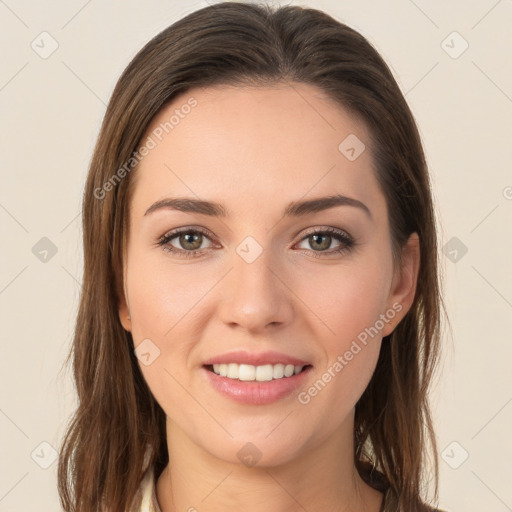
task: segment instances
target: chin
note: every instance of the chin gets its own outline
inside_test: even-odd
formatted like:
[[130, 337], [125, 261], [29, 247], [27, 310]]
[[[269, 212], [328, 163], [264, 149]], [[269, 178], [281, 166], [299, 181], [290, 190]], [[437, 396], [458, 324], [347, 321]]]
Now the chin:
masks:
[[244, 430], [230, 431], [234, 438], [224, 437], [216, 442], [210, 436], [210, 440], [215, 442], [202, 446], [215, 457], [231, 464], [235, 464], [248, 468], [259, 467], [257, 468], [275, 467], [287, 464], [298, 457], [304, 442], [304, 431], [295, 435], [289, 430], [283, 430], [280, 434], [277, 430], [269, 434], [272, 430], [254, 428]]

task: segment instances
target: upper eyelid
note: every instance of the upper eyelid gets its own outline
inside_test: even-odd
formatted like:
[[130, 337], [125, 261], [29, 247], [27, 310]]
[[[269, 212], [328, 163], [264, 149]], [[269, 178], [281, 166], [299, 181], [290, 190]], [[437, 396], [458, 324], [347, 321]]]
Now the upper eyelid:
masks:
[[206, 236], [211, 239], [216, 237], [209, 231], [205, 228], [193, 227], [186, 227], [182, 228], [176, 228], [176, 230], [171, 230], [162, 235], [158, 240], [169, 240], [174, 238], [183, 233], [197, 232]]

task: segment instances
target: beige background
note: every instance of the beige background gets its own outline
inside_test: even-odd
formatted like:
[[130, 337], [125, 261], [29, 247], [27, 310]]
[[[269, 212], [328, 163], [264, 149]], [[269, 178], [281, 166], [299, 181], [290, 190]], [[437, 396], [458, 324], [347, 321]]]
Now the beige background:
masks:
[[[1, 235], [0, 304], [2, 333], [0, 367], [0, 511], [59, 511], [54, 455], [75, 402], [70, 375], [58, 372], [70, 344], [81, 278], [80, 201], [88, 164], [106, 105], [117, 78], [139, 48], [162, 29], [189, 12], [207, 5], [207, 1], [62, 1], [38, 2], [0, 0], [0, 48], [1, 173], [0, 206]], [[419, 123], [435, 186], [436, 207], [439, 214], [442, 259], [446, 274], [446, 299], [453, 329], [453, 341], [446, 332], [444, 362], [439, 381], [432, 395], [441, 459], [441, 506], [451, 511], [512, 511], [511, 469], [512, 381], [511, 377], [512, 263], [512, 138], [511, 1], [486, 0], [463, 2], [395, 0], [384, 2], [336, 0], [310, 0], [307, 5], [324, 10], [362, 32], [377, 47], [392, 68]], [[55, 52], [47, 57], [52, 44], [59, 44]]]

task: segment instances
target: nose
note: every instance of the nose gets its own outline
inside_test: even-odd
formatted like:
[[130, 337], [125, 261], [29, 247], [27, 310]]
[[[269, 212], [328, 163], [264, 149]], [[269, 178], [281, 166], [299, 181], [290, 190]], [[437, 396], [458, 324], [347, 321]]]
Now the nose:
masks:
[[287, 285], [283, 270], [277, 264], [269, 251], [264, 250], [256, 260], [250, 263], [246, 261], [235, 252], [233, 258], [233, 267], [223, 281], [222, 286], [222, 299], [218, 309], [219, 318], [227, 325], [244, 329], [256, 333], [278, 328], [290, 323], [294, 313], [293, 302], [293, 294]]

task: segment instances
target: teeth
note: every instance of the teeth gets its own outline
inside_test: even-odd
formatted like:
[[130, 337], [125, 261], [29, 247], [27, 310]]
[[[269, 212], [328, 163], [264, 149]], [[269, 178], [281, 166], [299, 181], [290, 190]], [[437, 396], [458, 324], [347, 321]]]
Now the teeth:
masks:
[[303, 367], [299, 365], [295, 366], [290, 364], [289, 365], [279, 364], [272, 365], [270, 364], [258, 366], [244, 364], [231, 363], [227, 364], [213, 364], [213, 370], [215, 374], [233, 379], [238, 379], [242, 381], [256, 381], [260, 382], [269, 381], [298, 374], [302, 371]]
[[284, 377], [284, 370], [285, 366], [282, 364], [277, 364], [273, 366], [273, 378], [276, 379]]
[[[255, 368], [255, 374], [254, 378], [258, 381], [269, 381], [273, 379], [273, 366], [269, 364], [255, 367], [250, 365], [241, 365], [240, 370], [240, 378], [242, 381], [242, 368], [245, 366], [252, 368]], [[255, 380], [253, 379], [244, 379], [247, 380]]]

